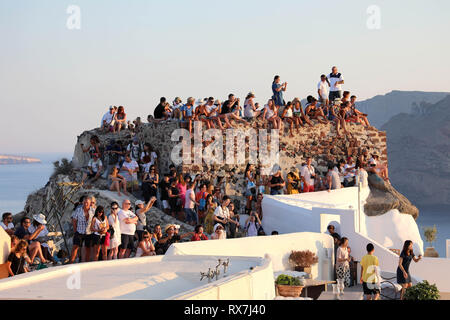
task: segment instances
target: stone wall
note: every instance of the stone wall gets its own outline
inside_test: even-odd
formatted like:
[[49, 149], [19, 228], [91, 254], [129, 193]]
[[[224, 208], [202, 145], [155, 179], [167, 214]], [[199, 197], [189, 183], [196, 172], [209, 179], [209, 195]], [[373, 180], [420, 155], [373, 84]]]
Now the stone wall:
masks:
[[[306, 157], [311, 156], [316, 169], [323, 173], [327, 172], [327, 163], [330, 161], [334, 162], [351, 156], [355, 159], [360, 149], [367, 148], [369, 152], [376, 151], [380, 154], [380, 158], [383, 163], [387, 164], [386, 132], [378, 131], [375, 127], [366, 128], [361, 124], [348, 123], [347, 128], [350, 133], [347, 137], [341, 133], [341, 137], [337, 138], [334, 124], [323, 124], [315, 123], [314, 127], [301, 127], [298, 134], [294, 129], [294, 137], [289, 137], [288, 127], [279, 135], [279, 160], [277, 164], [281, 167], [284, 176], [295, 167], [299, 169], [305, 161]], [[183, 173], [189, 173], [193, 175], [200, 173], [204, 175], [204, 180], [208, 180], [216, 186], [218, 182], [218, 177], [223, 177], [221, 186], [226, 194], [238, 199], [237, 204], [243, 202], [242, 195], [244, 188], [244, 179], [245, 163], [232, 165], [222, 164], [207, 165], [204, 161], [201, 165], [192, 163], [179, 166]], [[159, 171], [161, 175], [168, 172], [168, 167], [172, 162], [171, 157], [172, 149], [181, 142], [171, 140], [172, 132], [177, 129], [186, 127], [186, 123], [181, 123], [174, 121], [163, 121], [143, 124], [136, 132], [142, 143], [149, 142], [158, 154], [159, 162]], [[76, 167], [86, 165], [89, 159], [87, 155], [82, 153], [80, 144], [89, 145], [89, 140], [92, 135], [97, 135], [100, 139], [101, 143], [105, 144], [109, 139], [118, 139], [130, 143], [133, 135], [127, 130], [123, 131], [118, 134], [105, 134], [97, 130], [87, 131], [80, 135], [74, 152], [73, 163]], [[232, 123], [236, 128], [244, 130], [257, 129], [264, 129], [266, 123], [260, 119], [245, 123]], [[223, 133], [223, 150], [226, 150], [226, 134]], [[193, 158], [194, 140], [192, 138], [192, 160]], [[204, 125], [202, 129], [204, 135], [206, 129]], [[203, 147], [209, 142], [203, 141]], [[246, 149], [248, 160], [248, 145]]]

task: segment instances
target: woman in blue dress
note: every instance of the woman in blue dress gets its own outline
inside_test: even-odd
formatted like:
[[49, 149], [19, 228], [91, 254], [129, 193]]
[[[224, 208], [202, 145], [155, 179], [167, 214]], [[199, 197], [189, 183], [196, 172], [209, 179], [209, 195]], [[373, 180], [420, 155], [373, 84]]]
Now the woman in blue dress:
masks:
[[273, 82], [272, 87], [273, 94], [272, 98], [274, 101], [276, 106], [278, 107], [283, 106], [285, 105], [283, 97], [283, 91], [286, 91], [287, 83], [288, 82], [284, 82], [282, 85], [280, 82], [280, 76], [276, 75]]
[[421, 260], [422, 256], [420, 255], [416, 259], [413, 250], [413, 242], [410, 240], [406, 240], [399, 258], [399, 264], [397, 270], [397, 283], [402, 286], [401, 296], [401, 300], [403, 300], [404, 292], [405, 294], [406, 289], [412, 286], [411, 276], [409, 272], [409, 267], [412, 260], [416, 263]]

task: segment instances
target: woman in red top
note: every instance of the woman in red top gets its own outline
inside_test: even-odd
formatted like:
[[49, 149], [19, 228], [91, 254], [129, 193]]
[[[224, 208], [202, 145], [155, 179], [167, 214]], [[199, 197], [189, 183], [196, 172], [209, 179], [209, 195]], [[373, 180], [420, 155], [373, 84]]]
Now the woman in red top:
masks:
[[198, 241], [205, 240], [209, 240], [209, 239], [203, 232], [203, 227], [202, 225], [198, 225], [195, 227], [195, 231], [193, 237], [192, 236], [191, 241]]

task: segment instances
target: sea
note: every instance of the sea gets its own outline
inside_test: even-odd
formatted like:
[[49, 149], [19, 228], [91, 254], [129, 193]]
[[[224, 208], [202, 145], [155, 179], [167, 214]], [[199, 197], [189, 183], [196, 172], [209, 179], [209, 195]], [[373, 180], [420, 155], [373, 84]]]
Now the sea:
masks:
[[[11, 212], [14, 214], [21, 212], [24, 208], [26, 201], [28, 195], [33, 192], [45, 186], [50, 176], [53, 172], [53, 162], [64, 158], [71, 159], [72, 155], [69, 153], [47, 153], [45, 154], [27, 154], [27, 156], [39, 158], [43, 162], [35, 164], [26, 164], [0, 165], [0, 214], [4, 212]], [[437, 230], [437, 240], [433, 245], [441, 257], [446, 257], [446, 239], [450, 239], [450, 207], [443, 205], [435, 205], [433, 206], [419, 206], [420, 213], [417, 222], [425, 247], [430, 246], [425, 241], [424, 232], [423, 228], [436, 226]], [[410, 200], [414, 203], [414, 199]]]

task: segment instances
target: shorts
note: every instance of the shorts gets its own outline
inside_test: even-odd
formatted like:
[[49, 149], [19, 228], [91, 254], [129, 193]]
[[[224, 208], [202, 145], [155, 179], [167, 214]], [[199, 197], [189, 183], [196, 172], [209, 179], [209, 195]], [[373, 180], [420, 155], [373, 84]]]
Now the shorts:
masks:
[[127, 188], [138, 188], [139, 186], [138, 181], [136, 180], [130, 180], [132, 181], [127, 181]]
[[275, 189], [271, 188], [270, 194], [273, 195], [279, 195], [283, 194], [283, 192], [282, 188], [278, 189]]
[[198, 223], [198, 217], [196, 211], [194, 209], [184, 208], [184, 210], [186, 217], [186, 222], [189, 223], [191, 221]]
[[320, 95], [319, 98], [319, 102], [324, 102], [328, 100], [328, 96], [324, 95]]
[[341, 99], [342, 97], [341, 91], [330, 91], [329, 94], [329, 101], [332, 102], [337, 98]]
[[377, 284], [370, 283], [370, 284], [363, 282], [363, 291], [365, 295], [371, 295], [380, 294], [380, 289], [376, 288]]
[[73, 245], [75, 245], [79, 247], [82, 247], [84, 242], [85, 242], [86, 235], [85, 234], [81, 234], [77, 232], [76, 231], [73, 237]]
[[85, 235], [85, 247], [89, 248], [93, 246], [94, 234], [92, 233], [93, 234]]
[[168, 200], [162, 200], [163, 209], [170, 209], [170, 206]]
[[91, 234], [91, 239], [92, 246], [99, 245], [103, 245], [106, 237], [104, 235], [102, 236], [95, 234]]
[[128, 249], [133, 250], [134, 248], [134, 235], [121, 234], [121, 242], [120, 249]]

